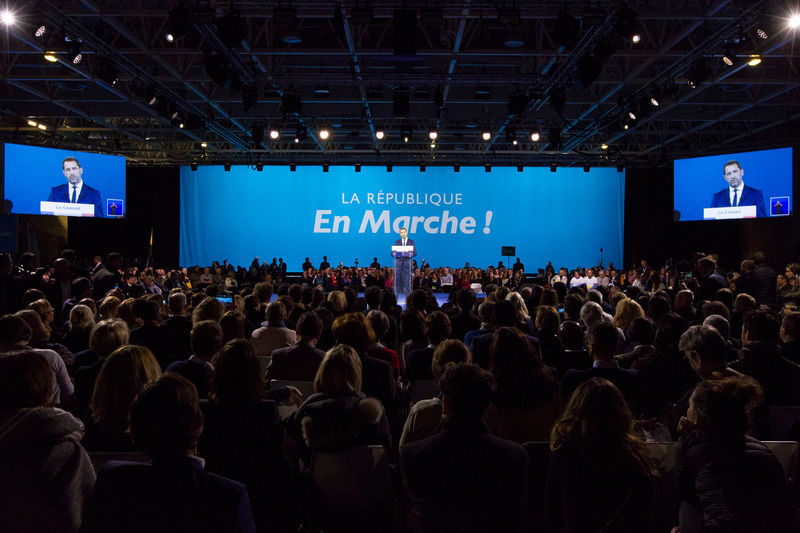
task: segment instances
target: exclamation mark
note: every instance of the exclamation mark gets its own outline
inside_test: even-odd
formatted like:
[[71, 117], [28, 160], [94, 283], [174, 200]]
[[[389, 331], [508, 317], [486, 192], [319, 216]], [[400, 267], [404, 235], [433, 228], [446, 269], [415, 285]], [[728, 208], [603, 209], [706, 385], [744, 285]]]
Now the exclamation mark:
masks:
[[489, 226], [490, 226], [493, 214], [493, 212], [492, 211], [488, 211], [487, 210], [485, 219], [486, 219], [485, 227], [483, 229], [483, 233], [485, 234], [489, 234], [491, 230]]

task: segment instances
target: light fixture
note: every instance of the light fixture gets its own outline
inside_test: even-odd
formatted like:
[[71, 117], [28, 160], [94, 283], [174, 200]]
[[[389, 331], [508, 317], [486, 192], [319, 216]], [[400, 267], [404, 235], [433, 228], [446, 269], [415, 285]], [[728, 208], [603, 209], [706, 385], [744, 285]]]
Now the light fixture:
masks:
[[484, 130], [482, 133], [482, 138], [484, 141], [488, 141], [490, 140], [492, 135], [490, 131], [488, 130]]
[[435, 149], [436, 148], [436, 144], [435, 142], [431, 142], [430, 147], [431, 149]]
[[540, 134], [537, 132], [533, 132], [530, 134], [530, 138], [532, 142], [538, 142], [540, 139]]
[[47, 33], [47, 28], [46, 24], [42, 24], [38, 26], [37, 26], [33, 33], [33, 36], [38, 39], [45, 37], [48, 32]]
[[307, 133], [306, 128], [302, 124], [298, 124], [295, 135], [294, 142], [298, 143], [306, 139]]
[[377, 140], [383, 140], [385, 135], [385, 133], [382, 129], [378, 129], [375, 133], [375, 136]]
[[631, 38], [631, 40], [633, 44], [637, 44], [641, 42], [641, 35], [639, 34], [634, 34]]
[[412, 131], [410, 128], [406, 127], [401, 131], [401, 137], [404, 143], [408, 143], [411, 139], [412, 135]]
[[57, 62], [58, 60], [57, 55], [56, 57], [56, 52], [52, 51], [47, 51], [43, 54], [43, 58], [47, 61], [53, 63]]
[[651, 106], [656, 107], [660, 106], [661, 96], [661, 90], [657, 87], [652, 87], [650, 91], [650, 96], [649, 101]]
[[788, 27], [793, 30], [800, 28], [800, 14], [796, 13], [795, 13], [790, 16], [790, 17], [788, 21]]
[[629, 129], [629, 125], [628, 124], [624, 124], [623, 128], [624, 130], [628, 130]]
[[279, 139], [280, 135], [280, 131], [275, 128], [271, 128], [269, 132], [269, 135], [270, 139], [275, 140]]
[[729, 43], [725, 48], [725, 50], [722, 57], [722, 61], [725, 65], [729, 66], [733, 66], [736, 58], [736, 53], [734, 47]]
[[34, 128], [38, 126], [38, 123], [32, 120], [28, 120], [27, 123], [29, 126], [34, 127]]
[[703, 57], [699, 57], [691, 64], [687, 73], [687, 80], [688, 84], [691, 88], [695, 88], [708, 79], [711, 74], [711, 70], [706, 59]]
[[436, 140], [438, 136], [438, 132], [436, 130], [433, 130], [429, 131], [429, 138], [432, 140]]
[[165, 38], [167, 42], [172, 43], [189, 33], [193, 26], [190, 17], [190, 11], [180, 3], [168, 11], [168, 19], [166, 25], [166, 31]]
[[759, 54], [754, 54], [750, 56], [750, 58], [747, 63], [748, 66], [757, 66], [761, 64], [762, 60], [761, 55]]
[[11, 11], [5, 8], [0, 15], [0, 20], [3, 24], [7, 26], [13, 26], [16, 22], [16, 18], [15, 14]]
[[609, 147], [608, 144], [604, 143], [602, 143], [600, 147], [601, 147], [601, 150], [608, 150]]
[[637, 118], [637, 116], [633, 110], [629, 110], [627, 115], [630, 119], [635, 121]]
[[170, 43], [173, 43], [175, 39], [174, 35], [171, 33], [167, 33], [165, 37], [166, 41]]
[[65, 37], [65, 41], [67, 45], [68, 58], [71, 63], [76, 65], [81, 63], [83, 59], [83, 56], [81, 52], [81, 43], [80, 39], [68, 37]]
[[329, 130], [322, 128], [319, 132], [319, 138], [324, 141], [324, 140], [328, 140], [330, 136], [330, 134]]
[[112, 86], [116, 85], [119, 79], [118, 76], [118, 68], [114, 62], [107, 58], [100, 58], [97, 65], [96, 76], [101, 80]]

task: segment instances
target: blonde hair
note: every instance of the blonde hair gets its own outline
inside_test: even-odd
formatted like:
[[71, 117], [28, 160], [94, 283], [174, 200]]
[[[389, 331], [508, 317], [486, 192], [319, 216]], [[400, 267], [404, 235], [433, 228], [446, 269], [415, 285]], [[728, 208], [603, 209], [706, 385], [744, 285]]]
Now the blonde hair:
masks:
[[102, 367], [96, 381], [93, 395], [91, 401], [91, 411], [93, 419], [98, 423], [102, 423], [126, 430], [128, 426], [130, 405], [144, 385], [158, 378], [161, 374], [160, 366], [150, 350], [145, 347], [134, 345], [126, 345], [117, 349], [109, 355]]
[[54, 311], [53, 307], [48, 300], [44, 299], [38, 299], [27, 305], [28, 309], [32, 309], [38, 313], [42, 321], [46, 321], [48, 317], [47, 316], [50, 311]]
[[517, 316], [517, 321], [522, 322], [527, 321], [530, 317], [528, 313], [527, 307], [522, 296], [517, 292], [510, 292], [504, 299], [511, 302], [515, 305], [514, 306]]
[[633, 319], [644, 317], [644, 311], [640, 304], [631, 298], [627, 298], [617, 303], [613, 323], [617, 327], [625, 332]]
[[94, 314], [88, 306], [81, 304], [77, 304], [70, 310], [69, 319], [70, 330], [74, 331], [79, 330], [89, 330], [95, 325]]
[[330, 349], [325, 355], [316, 374], [314, 381], [314, 391], [332, 395], [361, 391], [362, 381], [362, 365], [357, 353], [351, 346], [340, 344]]
[[117, 318], [119, 309], [121, 303], [120, 299], [115, 296], [106, 296], [102, 301], [99, 307], [99, 315], [101, 319], [108, 319]]
[[330, 292], [327, 299], [331, 304], [333, 308], [336, 312], [342, 312], [346, 310], [347, 306], [347, 301], [346, 296], [343, 291], [335, 290]]
[[129, 339], [129, 329], [127, 324], [122, 319], [111, 319], [101, 321], [95, 326], [90, 335], [89, 346], [92, 352], [99, 357], [103, 357], [109, 354], [121, 346], [127, 344]]

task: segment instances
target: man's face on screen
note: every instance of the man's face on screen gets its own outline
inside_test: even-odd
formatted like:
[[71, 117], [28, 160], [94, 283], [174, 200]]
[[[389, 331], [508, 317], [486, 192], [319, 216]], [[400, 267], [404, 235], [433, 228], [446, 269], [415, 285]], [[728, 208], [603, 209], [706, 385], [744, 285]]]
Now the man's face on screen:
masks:
[[76, 185], [80, 184], [82, 175], [82, 168], [78, 165], [76, 161], [70, 161], [72, 160], [64, 162], [63, 167], [63, 173], [66, 178], [71, 185]]
[[401, 238], [405, 239], [407, 236], [407, 231], [404, 227], [403, 229], [401, 229], [399, 233], [400, 233]]
[[737, 187], [741, 184], [743, 177], [743, 170], [736, 164], [732, 164], [724, 167], [724, 175], [725, 179], [731, 187]]

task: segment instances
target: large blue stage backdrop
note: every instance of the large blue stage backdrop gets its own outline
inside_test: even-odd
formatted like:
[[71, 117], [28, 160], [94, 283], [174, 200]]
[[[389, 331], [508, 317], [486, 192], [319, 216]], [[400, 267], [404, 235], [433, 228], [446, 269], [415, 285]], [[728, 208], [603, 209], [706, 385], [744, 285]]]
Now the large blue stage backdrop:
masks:
[[578, 168], [525, 168], [520, 174], [515, 167], [495, 167], [487, 174], [483, 167], [462, 167], [458, 174], [450, 167], [428, 167], [425, 173], [417, 167], [394, 167], [391, 173], [382, 166], [363, 166], [358, 174], [352, 166], [331, 166], [326, 174], [320, 166], [298, 166], [294, 173], [286, 166], [267, 166], [262, 173], [245, 166], [234, 166], [226, 173], [221, 166], [200, 166], [196, 172], [181, 166], [180, 255], [181, 265], [207, 265], [216, 260], [227, 259], [232, 264], [248, 265], [256, 255], [262, 261], [283, 256], [290, 271], [299, 271], [306, 256], [317, 266], [325, 254], [332, 265], [353, 265], [356, 259], [365, 267], [376, 257], [381, 264], [391, 264], [390, 249], [400, 227], [407, 227], [418, 249], [417, 263], [424, 259], [433, 266], [486, 266], [507, 258], [501, 256], [501, 246], [513, 246], [529, 272], [552, 261], [555, 267], [596, 264], [602, 256], [620, 266], [623, 251], [624, 175], [613, 168], [594, 168], [588, 173]]

